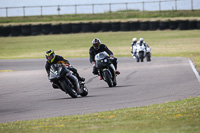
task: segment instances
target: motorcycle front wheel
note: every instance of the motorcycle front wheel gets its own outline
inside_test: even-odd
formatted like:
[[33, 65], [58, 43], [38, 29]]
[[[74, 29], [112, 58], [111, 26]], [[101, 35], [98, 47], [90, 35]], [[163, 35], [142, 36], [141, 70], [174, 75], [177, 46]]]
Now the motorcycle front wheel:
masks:
[[146, 58], [148, 62], [152, 60], [150, 59], [151, 57], [150, 53], [147, 53]]
[[67, 93], [73, 98], [77, 98], [78, 95], [76, 91], [71, 87], [67, 84], [65, 80], [61, 81], [60, 83], [62, 87], [65, 91]]
[[113, 87], [113, 81], [112, 81], [110, 73], [108, 71], [104, 71], [104, 73], [105, 79], [109, 87]]
[[140, 53], [139, 54], [139, 58], [141, 61], [142, 63], [144, 58], [144, 53], [142, 52]]

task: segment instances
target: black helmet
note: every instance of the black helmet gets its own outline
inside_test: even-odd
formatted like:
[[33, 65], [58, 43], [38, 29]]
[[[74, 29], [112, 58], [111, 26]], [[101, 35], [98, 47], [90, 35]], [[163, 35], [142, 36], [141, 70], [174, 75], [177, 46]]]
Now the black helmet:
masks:
[[46, 55], [45, 53], [47, 61], [50, 63], [52, 63], [53, 62], [55, 58], [55, 54], [53, 50], [50, 50], [46, 51]]
[[94, 38], [96, 39], [93, 39], [92, 43], [94, 48], [98, 50], [100, 46], [101, 42], [98, 38]]

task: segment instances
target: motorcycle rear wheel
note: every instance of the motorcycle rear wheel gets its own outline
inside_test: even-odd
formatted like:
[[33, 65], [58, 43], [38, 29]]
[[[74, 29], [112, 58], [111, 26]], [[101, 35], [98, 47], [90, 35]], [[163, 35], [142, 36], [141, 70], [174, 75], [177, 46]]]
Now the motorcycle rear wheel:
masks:
[[84, 88], [83, 89], [82, 87], [83, 91], [80, 95], [83, 97], [87, 96], [88, 94], [88, 90], [86, 86], [84, 84]]

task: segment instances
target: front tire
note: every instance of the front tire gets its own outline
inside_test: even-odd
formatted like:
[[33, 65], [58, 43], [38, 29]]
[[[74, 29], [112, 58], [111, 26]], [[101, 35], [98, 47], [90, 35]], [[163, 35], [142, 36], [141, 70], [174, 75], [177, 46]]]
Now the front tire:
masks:
[[147, 53], [147, 57], [146, 55], [147, 62], [151, 61], [151, 57], [150, 53]]
[[67, 82], [63, 80], [63, 81], [60, 82], [60, 83], [62, 87], [64, 91], [65, 89], [65, 92], [69, 94], [72, 98], [77, 98], [78, 95], [76, 91], [66, 83]]
[[139, 53], [139, 57], [141, 61], [142, 63], [144, 58], [144, 53], [142, 52]]
[[104, 71], [104, 73], [105, 79], [109, 87], [113, 87], [113, 81], [112, 81], [110, 73], [108, 71]]

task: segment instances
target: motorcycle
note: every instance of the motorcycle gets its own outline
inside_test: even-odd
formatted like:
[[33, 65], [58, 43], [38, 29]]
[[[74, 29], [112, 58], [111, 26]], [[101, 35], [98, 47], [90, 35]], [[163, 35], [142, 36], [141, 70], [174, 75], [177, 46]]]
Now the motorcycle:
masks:
[[88, 91], [87, 87], [86, 87], [84, 82], [79, 82], [75, 74], [71, 71], [65, 66], [62, 65], [64, 64], [52, 64], [50, 67], [50, 71], [49, 80], [57, 84], [59, 88], [67, 94], [69, 94], [72, 98], [76, 98], [79, 94], [80, 95], [83, 97], [88, 95]]
[[104, 51], [105, 52], [101, 52], [96, 55], [95, 56], [95, 62], [96, 66], [98, 69], [99, 76], [101, 76], [104, 81], [107, 82], [107, 83], [109, 87], [113, 87], [117, 85], [116, 76], [115, 68], [113, 64], [112, 65], [112, 60], [106, 52]]
[[146, 58], [147, 62], [151, 61], [151, 49], [152, 48], [148, 47], [146, 49]]
[[143, 45], [141, 45], [137, 44], [136, 47], [136, 61], [139, 62], [139, 61], [143, 62], [144, 58], [145, 58], [146, 54], [145, 46]]

